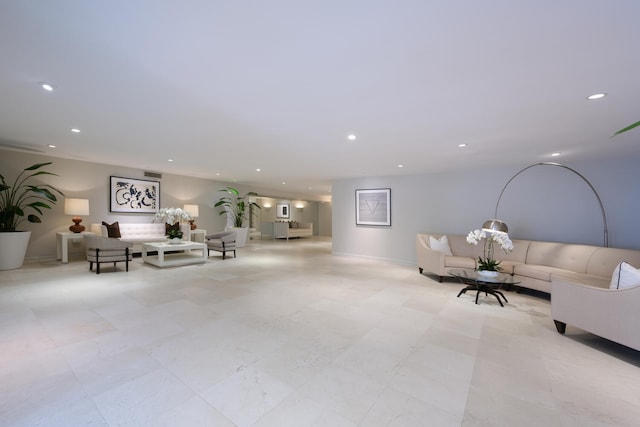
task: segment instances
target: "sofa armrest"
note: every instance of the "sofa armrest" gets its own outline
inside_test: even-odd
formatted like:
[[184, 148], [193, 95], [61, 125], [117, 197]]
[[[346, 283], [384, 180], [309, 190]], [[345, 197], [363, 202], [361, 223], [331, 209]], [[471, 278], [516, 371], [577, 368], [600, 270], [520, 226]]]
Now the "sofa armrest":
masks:
[[445, 255], [438, 251], [431, 249], [426, 242], [428, 239], [428, 235], [424, 234], [416, 234], [416, 251], [418, 267], [423, 270], [442, 276], [448, 274], [444, 271], [445, 261]]
[[551, 286], [551, 310], [554, 321], [568, 324], [640, 351], [640, 329], [638, 325], [640, 321], [640, 287], [624, 289], [611, 289], [592, 286], [567, 280], [567, 279], [553, 276]]

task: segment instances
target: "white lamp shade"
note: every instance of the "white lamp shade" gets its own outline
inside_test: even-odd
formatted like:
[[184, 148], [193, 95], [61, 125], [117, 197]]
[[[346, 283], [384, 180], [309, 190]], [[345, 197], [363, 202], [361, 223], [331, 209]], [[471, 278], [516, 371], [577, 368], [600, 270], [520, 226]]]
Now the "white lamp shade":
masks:
[[64, 213], [67, 215], [77, 215], [75, 216], [84, 215], [90, 215], [89, 204], [89, 199], [85, 199], [65, 198]]
[[199, 217], [199, 206], [197, 205], [184, 205], [183, 210], [188, 212], [193, 218]]

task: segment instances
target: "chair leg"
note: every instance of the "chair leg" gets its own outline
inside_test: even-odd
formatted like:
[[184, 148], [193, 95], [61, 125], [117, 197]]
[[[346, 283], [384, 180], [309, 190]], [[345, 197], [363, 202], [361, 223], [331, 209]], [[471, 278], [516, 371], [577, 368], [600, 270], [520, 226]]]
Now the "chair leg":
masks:
[[129, 247], [125, 248], [125, 256], [126, 270], [128, 273], [129, 269]]
[[233, 250], [234, 258], [236, 258], [236, 250], [235, 249]]
[[94, 262], [90, 261], [90, 271], [94, 270], [93, 269], [93, 263]]
[[96, 249], [96, 274], [100, 274], [100, 268], [99, 253], [99, 249]]

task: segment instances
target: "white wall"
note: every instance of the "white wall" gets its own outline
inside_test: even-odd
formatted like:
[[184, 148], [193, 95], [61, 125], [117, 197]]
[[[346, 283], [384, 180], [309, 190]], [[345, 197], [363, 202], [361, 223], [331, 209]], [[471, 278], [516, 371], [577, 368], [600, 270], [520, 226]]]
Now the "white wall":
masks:
[[[116, 176], [139, 179], [160, 181], [160, 207], [181, 207], [185, 204], [199, 204], [199, 217], [195, 220], [198, 227], [206, 230], [210, 233], [223, 230], [226, 222], [225, 217], [218, 214], [218, 208], [212, 208], [220, 195], [219, 190], [231, 185], [243, 194], [251, 189], [223, 182], [168, 174], [163, 174], [161, 179], [145, 178], [143, 170], [72, 160], [56, 158], [35, 154], [4, 150], [0, 150], [0, 173], [11, 183], [23, 169], [37, 163], [50, 161], [54, 163], [46, 169], [59, 175], [57, 176], [36, 177], [35, 182], [45, 182], [61, 190], [68, 198], [87, 198], [90, 202], [90, 215], [83, 217], [82, 224], [89, 229], [91, 223], [111, 222], [153, 222], [153, 214], [113, 214], [109, 212], [109, 176]], [[27, 260], [56, 258], [56, 232], [67, 231], [72, 222], [70, 216], [64, 214], [64, 197], [50, 211], [45, 210], [42, 224], [23, 223], [20, 230], [31, 230], [32, 234], [26, 256]], [[82, 246], [78, 245], [70, 249], [70, 257], [82, 255]]]
[[[528, 165], [497, 169], [488, 165], [477, 169], [446, 173], [388, 177], [368, 177], [334, 181], [332, 190], [333, 218], [333, 253], [385, 259], [410, 264], [415, 263], [415, 234], [421, 232], [440, 232], [452, 234], [463, 234], [480, 227], [485, 220], [493, 217], [499, 192], [512, 176]], [[586, 183], [570, 171], [555, 166], [538, 166], [521, 173], [507, 188], [499, 205], [498, 216], [509, 224], [511, 238], [603, 245], [603, 223], [597, 199]], [[640, 161], [639, 157], [620, 159], [601, 159], [596, 162], [566, 163], [589, 180], [601, 197], [607, 216], [609, 232], [609, 246], [615, 247], [640, 249]], [[355, 225], [355, 189], [391, 188], [392, 227], [367, 227]]]

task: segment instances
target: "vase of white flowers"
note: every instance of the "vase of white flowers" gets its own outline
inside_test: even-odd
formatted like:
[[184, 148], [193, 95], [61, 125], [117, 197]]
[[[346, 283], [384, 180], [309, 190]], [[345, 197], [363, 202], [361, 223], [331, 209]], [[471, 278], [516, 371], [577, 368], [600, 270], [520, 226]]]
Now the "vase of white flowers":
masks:
[[168, 243], [177, 244], [182, 242], [183, 233], [181, 230], [180, 225], [182, 222], [186, 222], [193, 219], [190, 213], [180, 208], [172, 208], [162, 208], [155, 214], [154, 222], [165, 222], [166, 234], [170, 242]]
[[171, 207], [169, 208], [163, 208], [158, 211], [155, 215], [154, 222], [159, 222], [161, 221], [171, 225], [178, 223], [185, 222], [193, 219], [191, 215], [186, 211], [180, 208], [175, 208]]
[[507, 233], [499, 232], [488, 232], [484, 230], [477, 229], [470, 232], [467, 237], [467, 242], [470, 244], [477, 245], [480, 241], [484, 240], [483, 257], [478, 257], [477, 268], [478, 274], [496, 277], [502, 269], [500, 265], [501, 261], [496, 260], [494, 257], [494, 244], [498, 244], [505, 253], [510, 253], [513, 249], [513, 245]]

